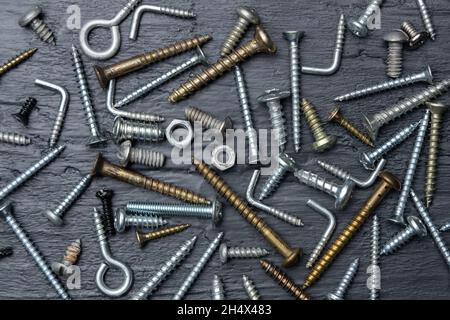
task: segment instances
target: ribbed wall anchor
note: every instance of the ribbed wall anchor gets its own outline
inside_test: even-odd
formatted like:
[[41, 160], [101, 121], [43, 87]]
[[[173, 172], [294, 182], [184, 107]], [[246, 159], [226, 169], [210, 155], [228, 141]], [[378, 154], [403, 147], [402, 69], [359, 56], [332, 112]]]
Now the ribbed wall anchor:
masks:
[[379, 10], [383, 2], [383, 0], [371, 0], [368, 6], [364, 12], [359, 18], [355, 19], [350, 19], [348, 23], [348, 27], [353, 34], [358, 37], [362, 38], [367, 36], [369, 31], [367, 24], [370, 17], [378, 10]]
[[164, 166], [165, 160], [165, 156], [160, 152], [155, 151], [147, 149], [140, 148], [136, 148], [132, 147], [132, 142], [128, 140], [121, 143], [117, 156], [122, 166], [126, 166], [130, 163], [143, 165], [152, 168], [160, 168]]
[[419, 218], [415, 216], [408, 216], [407, 219], [408, 224], [406, 228], [399, 232], [395, 235], [385, 244], [381, 250], [380, 255], [389, 255], [393, 253], [402, 247], [416, 236], [424, 237], [428, 234], [427, 230], [425, 226]]
[[261, 297], [254, 283], [247, 275], [243, 275], [242, 278], [243, 282], [243, 286], [250, 300], [259, 300], [262, 298]]
[[370, 280], [369, 290], [370, 294], [369, 296], [370, 300], [376, 300], [379, 298], [379, 294], [381, 283], [379, 268], [379, 259], [380, 251], [379, 247], [380, 233], [380, 227], [378, 217], [376, 214], [373, 218], [371, 233], [371, 240], [370, 261], [370, 265], [369, 267], [372, 271]]
[[222, 280], [221, 279], [216, 273], [213, 277], [212, 286], [212, 300], [225, 300], [225, 292]]
[[340, 282], [337, 288], [334, 292], [328, 294], [327, 296], [328, 300], [343, 300], [354, 278], [355, 277], [359, 267], [359, 258], [356, 258], [350, 265], [347, 270], [344, 276]]
[[114, 138], [116, 142], [121, 142], [125, 140], [134, 140], [148, 142], [157, 142], [165, 140], [165, 134], [163, 128], [159, 124], [151, 123], [142, 123], [126, 121], [118, 116], [114, 122], [113, 128], [113, 132]]
[[39, 49], [35, 48], [31, 48], [21, 53], [13, 58], [12, 58], [5, 63], [0, 66], [0, 76], [1, 76], [7, 72], [30, 58]]
[[230, 259], [252, 259], [264, 257], [270, 253], [266, 249], [262, 248], [254, 247], [228, 247], [226, 243], [222, 243], [219, 248], [220, 260], [224, 264]]
[[55, 36], [51, 30], [40, 17], [42, 13], [42, 9], [38, 6], [35, 6], [32, 8], [20, 18], [18, 23], [21, 27], [25, 27], [29, 26], [38, 36], [42, 41], [53, 45], [57, 45], [56, 44]]
[[264, 184], [261, 189], [260, 195], [258, 196], [258, 200], [261, 201], [273, 194], [278, 188], [281, 182], [286, 175], [289, 171], [293, 172], [296, 168], [295, 160], [286, 154], [281, 154], [278, 159], [278, 164], [277, 168], [268, 179]]
[[130, 214], [126, 212], [123, 208], [118, 208], [115, 213], [114, 220], [114, 225], [117, 232], [121, 233], [125, 231], [126, 227], [132, 227], [148, 229], [152, 229], [167, 225], [167, 221], [160, 217], [149, 215]]
[[424, 26], [430, 36], [431, 39], [434, 40], [436, 39], [436, 33], [431, 19], [431, 15], [430, 15], [427, 7], [424, 0], [416, 0]]
[[31, 144], [31, 139], [28, 137], [17, 133], [1, 132], [0, 133], [0, 142], [10, 144], [23, 146]]

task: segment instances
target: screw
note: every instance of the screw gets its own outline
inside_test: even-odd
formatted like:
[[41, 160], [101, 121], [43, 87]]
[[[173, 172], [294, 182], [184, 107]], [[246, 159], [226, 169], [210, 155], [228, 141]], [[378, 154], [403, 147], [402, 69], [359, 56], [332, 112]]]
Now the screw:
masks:
[[226, 117], [223, 121], [217, 119], [212, 115], [194, 107], [186, 107], [185, 110], [185, 116], [187, 120], [193, 123], [196, 122], [200, 122], [201, 126], [206, 129], [214, 129], [219, 131], [220, 133], [225, 134], [227, 129], [232, 129], [233, 125], [230, 117]]
[[265, 53], [272, 54], [276, 53], [277, 49], [276, 45], [272, 41], [267, 33], [259, 26], [257, 26], [254, 38], [242, 46], [235, 50], [227, 56], [222, 58], [199, 74], [191, 78], [174, 90], [172, 92], [169, 96], [169, 102], [174, 103], [178, 102], [186, 98], [190, 95], [204, 87], [241, 62], [258, 53]]
[[29, 137], [16, 133], [4, 132], [0, 132], [0, 142], [6, 143], [10, 144], [23, 146], [31, 144], [31, 140]]
[[22, 106], [19, 112], [11, 115], [25, 126], [29, 125], [28, 124], [31, 113], [35, 108], [37, 103], [37, 101], [35, 98], [29, 97]]
[[42, 15], [42, 10], [39, 6], [35, 6], [29, 10], [19, 19], [18, 23], [21, 27], [25, 27], [30, 26], [33, 31], [38, 35], [41, 40], [52, 45], [56, 45], [55, 37], [53, 33], [49, 27], [38, 17]]
[[337, 289], [333, 292], [328, 294], [327, 296], [328, 300], [344, 300], [344, 297], [350, 286], [358, 270], [359, 266], [359, 258], [356, 258], [349, 266], [344, 276], [340, 282]]
[[197, 172], [201, 174], [206, 181], [222, 196], [238, 211], [243, 218], [258, 230], [267, 241], [285, 258], [284, 262], [284, 266], [288, 267], [294, 265], [298, 260], [302, 254], [302, 248], [292, 248], [261, 218], [251, 209], [247, 202], [243, 199], [230, 188], [231, 187], [207, 165], [201, 161], [193, 158], [193, 163]]
[[10, 256], [13, 254], [13, 248], [11, 247], [5, 247], [0, 249], [0, 259]]
[[216, 274], [213, 276], [212, 289], [212, 300], [225, 300], [225, 295], [223, 283], [220, 277]]
[[164, 140], [164, 131], [159, 124], [154, 123], [146, 124], [135, 122], [126, 121], [120, 117], [116, 117], [113, 127], [113, 132], [114, 138], [116, 142], [120, 142], [126, 140], [133, 140], [149, 142], [158, 142]]
[[362, 142], [369, 146], [374, 147], [374, 143], [370, 140], [372, 139], [364, 133], [359, 130], [358, 128], [342, 115], [342, 114], [339, 107], [335, 107], [330, 113], [327, 121], [331, 121], [335, 122], [341, 126], [345, 129], [353, 136], [360, 140]]
[[258, 258], [263, 257], [268, 255], [270, 253], [266, 249], [262, 248], [254, 247], [229, 247], [224, 243], [221, 243], [219, 250], [221, 263], [225, 264], [229, 259], [245, 259]]
[[114, 226], [114, 217], [112, 205], [112, 198], [114, 194], [113, 190], [107, 189], [100, 189], [95, 194], [97, 198], [101, 200], [102, 204], [102, 213], [101, 215], [106, 234], [109, 236], [113, 236], [116, 234]]
[[368, 20], [372, 14], [376, 12], [380, 7], [383, 2], [383, 0], [372, 0], [369, 4], [364, 13], [357, 19], [350, 19], [348, 23], [348, 27], [353, 34], [358, 37], [362, 38], [367, 36], [368, 34], [368, 28], [367, 26]]
[[221, 49], [220, 54], [223, 57], [227, 56], [232, 53], [235, 48], [240, 41], [244, 36], [247, 31], [251, 25], [260, 25], [260, 18], [255, 10], [252, 8], [244, 6], [239, 6], [236, 11], [239, 17], [237, 23], [233, 27], [230, 33], [224, 41]]
[[143, 228], [147, 229], [149, 228], [154, 229], [166, 225], [167, 221], [159, 217], [152, 215], [145, 215], [131, 214], [127, 213], [123, 208], [118, 208], [115, 212], [114, 220], [114, 224], [116, 231], [120, 233], [124, 232], [126, 227], [131, 226], [138, 228]]
[[404, 114], [441, 95], [447, 91], [450, 87], [450, 79], [447, 79], [429, 87], [419, 93], [396, 104], [376, 114], [370, 119], [364, 115], [365, 125], [373, 141], [375, 141], [379, 130], [382, 126], [390, 122]]
[[36, 48], [31, 48], [21, 53], [0, 66], [0, 76], [27, 60], [39, 49]]
[[180, 300], [184, 297], [204, 268], [218, 247], [223, 237], [224, 233], [220, 232], [210, 244], [197, 263], [186, 278], [174, 296], [172, 300]]
[[387, 75], [392, 78], [398, 78], [401, 76], [403, 67], [403, 44], [409, 41], [408, 35], [404, 32], [400, 30], [395, 30], [384, 36], [384, 40], [385, 40], [388, 46], [388, 56], [386, 62], [387, 67], [386, 72]]
[[131, 141], [127, 140], [120, 144], [120, 148], [117, 154], [119, 160], [121, 165], [126, 167], [129, 163], [133, 163], [143, 165], [152, 168], [160, 168], [164, 166], [165, 161], [165, 157], [162, 153], [146, 149], [140, 148], [133, 148]]
[[288, 172], [292, 172], [296, 170], [296, 166], [295, 162], [291, 157], [284, 153], [281, 153], [278, 158], [278, 165], [275, 171], [266, 182], [263, 186], [260, 194], [257, 200], [261, 201], [269, 196], [274, 193], [287, 173]]
[[282, 91], [278, 89], [272, 89], [264, 91], [266, 93], [256, 99], [260, 103], [265, 103], [269, 110], [271, 122], [272, 129], [276, 131], [278, 135], [278, 146], [281, 151], [283, 151], [287, 142], [287, 134], [285, 124], [286, 121], [283, 114], [281, 100], [286, 98], [290, 96], [290, 91]]
[[388, 81], [375, 85], [362, 89], [354, 91], [344, 95], [335, 98], [334, 101], [342, 102], [358, 98], [366, 97], [373, 94], [389, 90], [402, 87], [416, 83], [421, 82], [433, 83], [433, 75], [430, 66], [427, 66], [425, 71]]
[[417, 236], [423, 237], [427, 235], [427, 230], [425, 226], [419, 218], [414, 216], [408, 216], [406, 220], [408, 224], [405, 228], [389, 240], [387, 242], [383, 247], [379, 255], [389, 255], [393, 253], [399, 249], [403, 246], [414, 237]]
[[260, 295], [254, 283], [247, 275], [243, 275], [242, 277], [243, 281], [243, 286], [250, 300], [260, 300]]
[[430, 110], [427, 110], [423, 118], [419, 128], [417, 136], [410, 159], [410, 160], [405, 176], [397, 206], [393, 214], [389, 220], [395, 223], [405, 225], [404, 214], [409, 192], [411, 188], [414, 176], [421, 152], [423, 144], [426, 134], [430, 117]]
[[0, 211], [3, 215], [7, 224], [8, 224], [15, 234], [18, 239], [22, 244], [26, 250], [31, 256], [35, 262], [38, 267], [42, 272], [51, 285], [56, 291], [61, 298], [66, 300], [70, 300], [71, 298], [56, 276], [51, 269], [49, 265], [35, 244], [31, 240], [24, 230], [13, 216], [11, 204], [7, 204], [3, 203], [0, 208]]
[[279, 285], [293, 296], [298, 300], [310, 300], [310, 297], [298, 286], [295, 283], [291, 278], [278, 267], [269, 262], [265, 260], [260, 260], [260, 265], [268, 275], [276, 281], [277, 281]]
[[283, 33], [285, 39], [289, 42], [290, 58], [290, 69], [292, 100], [292, 113], [293, 135], [295, 152], [299, 152], [301, 148], [301, 133], [300, 110], [299, 108], [300, 104], [300, 79], [299, 46], [299, 40], [304, 36], [304, 32], [296, 31], [287, 31]]
[[378, 217], [376, 214], [373, 218], [373, 221], [371, 231], [371, 248], [370, 263], [369, 270], [371, 270], [372, 275], [370, 279], [369, 290], [370, 293], [369, 298], [371, 300], [377, 300], [379, 297], [380, 281], [379, 272], [377, 272], [379, 269], [379, 258], [380, 252], [379, 247], [380, 229]]
[[157, 288], [175, 269], [185, 258], [189, 255], [193, 248], [197, 239], [197, 236], [195, 236], [189, 240], [185, 241], [173, 255], [163, 264], [155, 275], [137, 292], [132, 296], [131, 300], [142, 300], [146, 298], [154, 292]]
[[143, 247], [146, 242], [154, 240], [172, 235], [179, 233], [185, 230], [191, 226], [190, 224], [182, 224], [178, 225], [172, 226], [162, 228], [157, 230], [146, 233], [136, 230], [136, 237], [140, 247]]
[[414, 49], [416, 49], [423, 45], [429, 37], [428, 32], [418, 32], [416, 28], [413, 26], [411, 22], [407, 21], [404, 21], [401, 26], [401, 30], [405, 32], [408, 35], [409, 39], [409, 48]]
[[51, 265], [52, 269], [56, 274], [61, 276], [65, 276], [69, 275], [71, 270], [71, 266], [75, 265], [77, 262], [81, 253], [81, 240], [77, 239], [70, 244], [67, 248], [64, 256], [62, 262], [56, 262]]
[[356, 233], [367, 219], [380, 203], [382, 200], [389, 192], [393, 187], [396, 191], [400, 189], [400, 183], [396, 177], [389, 172], [385, 171], [378, 176], [382, 179], [363, 206], [337, 238], [329, 247], [329, 248], [316, 263], [305, 280], [303, 287], [304, 289], [310, 287], [313, 283], [317, 281], [325, 270], [332, 262]]
[[450, 230], [450, 222], [447, 223], [439, 228], [439, 231], [442, 232], [446, 232]]
[[419, 7], [419, 9], [422, 20], [429, 35], [432, 40], [435, 40], [436, 36], [432, 22], [431, 17], [429, 13], [424, 0], [416, 0]]

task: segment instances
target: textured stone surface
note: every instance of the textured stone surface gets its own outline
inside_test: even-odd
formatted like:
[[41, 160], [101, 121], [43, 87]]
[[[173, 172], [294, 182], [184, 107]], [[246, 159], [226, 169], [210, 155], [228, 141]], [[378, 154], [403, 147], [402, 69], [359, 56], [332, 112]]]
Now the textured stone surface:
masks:
[[[71, 101], [60, 141], [68, 145], [61, 157], [7, 199], [15, 203], [16, 216], [49, 261], [59, 261], [70, 241], [81, 237], [84, 251], [81, 257], [82, 289], [70, 292], [75, 299], [104, 299], [94, 284], [94, 275], [102, 260], [93, 227], [92, 206], [100, 206], [94, 192], [102, 186], [115, 190], [114, 206], [124, 205], [127, 200], [173, 200], [106, 178], [95, 179], [89, 189], [66, 215], [64, 227], [53, 227], [43, 216], [44, 210], [55, 206], [91, 167], [97, 151], [84, 146], [88, 132], [71, 62], [70, 45], [79, 45], [78, 31], [66, 28], [67, 6], [74, 4], [80, 5], [83, 24], [94, 18], [112, 18], [125, 1], [39, 1], [45, 13], [45, 20], [56, 33], [57, 48], [44, 44], [29, 30], [18, 26], [17, 19], [32, 1], [19, 0], [14, 2], [1, 0], [2, 9], [1, 18], [2, 61], [29, 47], [38, 47], [39, 51], [31, 60], [0, 78], [0, 102], [3, 116], [0, 120], [2, 130], [24, 133], [32, 137], [34, 143], [26, 148], [0, 144], [0, 186], [4, 185], [37, 160], [46, 144], [59, 104], [59, 95], [33, 85], [34, 79], [38, 78], [65, 86], [71, 94]], [[204, 48], [213, 62], [217, 57], [222, 41], [235, 21], [235, 8], [242, 3], [256, 7], [267, 29], [280, 49], [276, 57], [260, 56], [242, 64], [248, 84], [257, 129], [271, 126], [267, 110], [256, 104], [256, 97], [270, 87], [289, 87], [287, 42], [282, 37], [283, 30], [298, 29], [307, 33], [301, 43], [302, 64], [320, 66], [331, 63], [336, 27], [340, 11], [349, 16], [360, 15], [367, 1], [346, 0], [295, 1], [279, 0], [275, 6], [271, 1], [184, 1], [166, 0], [163, 4], [194, 9], [198, 16], [197, 21], [181, 20], [149, 13], [144, 16], [137, 42], [128, 39], [131, 20], [127, 19], [121, 26], [123, 43], [120, 52], [109, 63], [198, 34], [211, 34], [215, 39]], [[228, 244], [266, 247], [272, 251], [270, 259], [279, 264], [282, 258], [227, 204], [223, 223], [217, 231], [208, 222], [194, 219], [171, 219], [171, 223], [188, 222], [193, 224], [189, 231], [150, 243], [142, 250], [138, 248], [133, 231], [118, 235], [110, 241], [114, 256], [129, 263], [135, 274], [134, 292], [144, 283], [183, 241], [195, 234], [199, 239], [191, 255], [154, 295], [153, 299], [168, 299], [172, 296], [217, 232], [223, 230]], [[347, 31], [342, 66], [338, 73], [330, 77], [302, 76], [302, 94], [317, 106], [320, 116], [324, 118], [333, 105], [332, 98], [364, 84], [386, 80], [383, 61], [386, 55], [382, 37], [384, 33], [398, 27], [405, 18], [421, 27], [421, 21], [414, 1], [388, 0], [382, 10], [382, 30], [374, 30], [367, 39], [357, 39]], [[382, 299], [450, 299], [449, 271], [431, 240], [427, 238], [413, 241], [397, 254], [382, 259]], [[194, 105], [222, 117], [230, 115], [237, 127], [243, 127], [232, 73], [185, 101], [173, 106], [167, 103], [167, 96], [187, 75], [182, 76], [128, 107], [132, 110], [149, 111], [171, 118], [183, 118], [183, 107]], [[324, 219], [305, 206], [309, 197], [332, 209], [333, 199], [297, 183], [290, 175], [267, 203], [292, 212], [304, 218], [305, 228], [292, 227], [262, 213], [267, 220], [291, 245], [302, 246], [308, 255], [317, 243], [326, 225]], [[0, 260], [0, 299], [36, 299], [57, 298], [6, 224], [0, 222], [0, 244], [14, 246], [14, 256]], [[222, 275], [228, 299], [245, 299], [241, 277], [244, 272], [253, 278], [264, 299], [290, 299], [288, 295], [263, 273], [257, 261], [233, 261], [221, 266], [217, 253], [187, 295], [187, 299], [210, 299], [213, 273]], [[445, 79], [450, 73], [445, 53], [450, 51], [448, 30], [449, 4], [447, 0], [428, 0], [437, 32], [437, 39], [418, 50], [405, 52], [405, 74], [423, 70], [430, 63], [437, 79]], [[348, 294], [348, 299], [366, 299], [369, 293], [365, 285], [369, 260], [369, 224], [367, 223], [310, 292], [313, 297], [320, 298], [336, 287], [349, 263], [356, 257], [361, 258], [361, 267]], [[318, 158], [343, 164], [357, 176], [368, 175], [357, 161], [358, 154], [367, 148], [334, 125], [327, 125], [327, 130], [339, 136], [339, 142], [335, 148], [323, 154], [313, 153], [311, 146], [312, 139], [303, 120], [303, 151], [294, 157], [300, 167], [320, 172], [314, 161]], [[431, 214], [437, 225], [448, 221], [448, 207], [450, 153], [447, 116], [444, 121], [437, 191]], [[361, 124], [361, 112], [371, 114], [420, 90], [424, 85], [416, 86], [342, 104], [343, 113], [352, 121]], [[185, 186], [213, 198], [215, 193], [190, 166], [174, 166], [169, 160], [166, 168], [156, 171], [138, 169], [143, 173]], [[188, 57], [189, 53], [152, 66], [118, 80], [117, 97], [121, 97], [135, 87], [154, 78]], [[83, 56], [102, 131], [110, 136], [113, 118], [105, 108], [105, 92], [99, 87], [91, 67], [95, 62]], [[414, 137], [389, 155], [387, 168], [403, 179]], [[382, 243], [399, 229], [386, 221], [394, 209], [399, 194], [391, 193], [377, 211], [381, 219]], [[37, 98], [39, 109], [31, 115], [29, 128], [25, 129], [11, 117], [28, 95]], [[243, 196], [253, 170], [245, 166], [237, 166], [222, 175]], [[370, 190], [357, 190], [346, 211], [336, 212], [338, 223], [337, 232], [342, 230], [370, 193]], [[418, 110], [381, 129], [380, 142], [400, 128], [420, 118], [423, 110]], [[413, 185], [423, 196], [425, 157], [423, 153]], [[299, 265], [287, 271], [299, 284], [307, 274], [305, 256]], [[102, 150], [107, 158], [115, 161], [116, 146], [111, 142]], [[93, 42], [106, 43], [109, 32], [98, 31], [92, 36]], [[108, 283], [119, 283], [122, 275], [113, 270], [108, 275]], [[162, 143], [151, 147], [170, 155], [169, 144]], [[405, 214], [416, 214], [409, 203]], [[286, 101], [286, 111], [290, 111], [290, 103]], [[293, 149], [291, 137], [288, 152]], [[448, 103], [448, 95], [440, 99]]]

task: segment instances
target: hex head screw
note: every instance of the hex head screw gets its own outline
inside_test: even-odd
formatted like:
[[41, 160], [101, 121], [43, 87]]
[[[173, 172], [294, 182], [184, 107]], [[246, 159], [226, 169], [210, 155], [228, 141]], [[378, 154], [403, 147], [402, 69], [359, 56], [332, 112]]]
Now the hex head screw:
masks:
[[353, 124], [347, 119], [343, 116], [341, 112], [339, 107], [335, 107], [330, 113], [328, 119], [328, 121], [332, 121], [338, 124], [348, 131], [353, 137], [355, 137], [362, 142], [367, 145], [374, 147], [374, 144], [369, 136], [362, 132]]
[[42, 14], [42, 10], [39, 6], [35, 6], [28, 11], [19, 19], [18, 23], [21, 27], [25, 27], [30, 26], [33, 31], [38, 35], [41, 40], [52, 45], [56, 45], [56, 42], [54, 34], [44, 21], [39, 18]]
[[27, 126], [29, 122], [29, 118], [32, 112], [36, 107], [37, 103], [36, 99], [32, 97], [29, 97], [22, 106], [19, 112], [11, 115], [14, 117], [14, 118], [25, 126]]
[[212, 300], [225, 300], [225, 292], [223, 283], [221, 278], [216, 274], [213, 276], [212, 287]]
[[76, 264], [81, 254], [81, 240], [79, 239], [74, 240], [67, 248], [64, 256], [62, 262], [55, 262], [51, 264], [52, 269], [56, 274], [61, 276], [65, 276], [69, 275], [71, 270], [71, 266]]
[[436, 36], [436, 35], [432, 21], [427, 7], [424, 0], [416, 0], [420, 13], [422, 20], [429, 35], [432, 40], [435, 40]]
[[218, 130], [221, 134], [225, 134], [227, 129], [233, 128], [232, 121], [230, 117], [226, 117], [224, 120], [220, 120], [214, 117], [213, 115], [203, 111], [198, 108], [194, 107], [186, 107], [185, 110], [185, 116], [187, 120], [193, 123], [198, 121], [204, 129], [213, 129]]
[[228, 259], [251, 259], [265, 257], [270, 253], [266, 249], [262, 248], [254, 247], [228, 247], [226, 243], [222, 243], [219, 248], [220, 259], [223, 264], [227, 263]]
[[189, 224], [182, 224], [178, 225], [172, 226], [162, 228], [154, 231], [147, 232], [147, 233], [136, 230], [136, 238], [141, 248], [142, 247], [148, 242], [151, 241], [172, 235], [179, 233], [187, 229], [192, 225]]
[[243, 275], [242, 278], [243, 282], [243, 286], [250, 300], [259, 300], [262, 298], [261, 297], [253, 281], [247, 275]]
[[406, 220], [408, 224], [403, 230], [399, 232], [390, 239], [386, 243], [381, 250], [380, 255], [389, 255], [393, 253], [398, 250], [415, 237], [423, 237], [427, 235], [427, 230], [425, 226], [422, 222], [421, 219], [415, 216], [408, 216]]
[[408, 35], [409, 39], [409, 48], [412, 49], [416, 49], [423, 45], [429, 37], [429, 36], [428, 32], [420, 32], [413, 26], [411, 22], [407, 21], [404, 21], [401, 26], [401, 30], [405, 32]]
[[296, 168], [295, 160], [288, 155], [283, 153], [278, 156], [278, 164], [277, 168], [273, 174], [269, 178], [262, 187], [258, 200], [261, 201], [263, 200], [275, 192], [278, 188], [281, 182], [288, 172], [295, 172]]
[[160, 217], [147, 215], [148, 216], [127, 213], [123, 208], [119, 208], [115, 211], [114, 222], [114, 226], [117, 232], [120, 233], [124, 232], [126, 228], [130, 226], [138, 228], [151, 229], [157, 228], [166, 225], [168, 222]]
[[344, 300], [345, 295], [353, 281], [354, 277], [355, 277], [359, 267], [359, 258], [356, 258], [349, 266], [338, 286], [336, 290], [333, 292], [328, 294], [327, 297], [328, 300]]
[[162, 153], [155, 151], [147, 149], [140, 148], [136, 148], [132, 147], [132, 142], [128, 140], [121, 143], [117, 155], [121, 165], [125, 167], [130, 163], [140, 164], [150, 168], [160, 168], [164, 166], [165, 161], [165, 157]]
[[3, 63], [0, 67], [0, 76], [1, 76], [7, 72], [30, 58], [39, 49], [35, 48], [31, 48], [27, 50], [12, 58], [5, 63]]
[[388, 55], [386, 61], [386, 74], [390, 77], [395, 79], [400, 77], [402, 73], [403, 65], [403, 44], [409, 41], [408, 35], [404, 32], [400, 30], [394, 30], [384, 36], [384, 40], [387, 44], [388, 48]]
[[367, 36], [369, 31], [367, 25], [369, 17], [380, 7], [383, 2], [383, 0], [372, 0], [369, 4], [364, 13], [359, 18], [355, 19], [350, 19], [348, 23], [348, 27], [350, 30], [355, 36], [363, 38]]

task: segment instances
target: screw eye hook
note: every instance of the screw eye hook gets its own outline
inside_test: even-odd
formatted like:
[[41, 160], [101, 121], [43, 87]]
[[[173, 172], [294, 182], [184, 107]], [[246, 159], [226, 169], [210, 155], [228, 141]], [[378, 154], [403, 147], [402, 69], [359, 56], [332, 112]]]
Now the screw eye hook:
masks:
[[[89, 56], [95, 59], [101, 60], [105, 60], [110, 58], [114, 56], [120, 48], [121, 40], [120, 30], [118, 25], [114, 25], [114, 20], [98, 20], [93, 20], [84, 25], [80, 32], [80, 45], [84, 53]], [[95, 28], [109, 28], [111, 32], [112, 41], [110, 47], [102, 51], [97, 51], [92, 48], [89, 42], [89, 35]]]
[[[108, 296], [113, 297], [118, 297], [122, 296], [129, 291], [133, 282], [133, 273], [131, 269], [125, 264], [112, 258], [111, 256], [105, 256], [106, 262], [102, 263], [97, 271], [95, 280], [98, 288], [101, 292]], [[124, 274], [124, 279], [123, 284], [116, 288], [110, 288], [105, 282], [105, 278], [106, 274], [110, 268], [116, 268], [121, 270]]]

